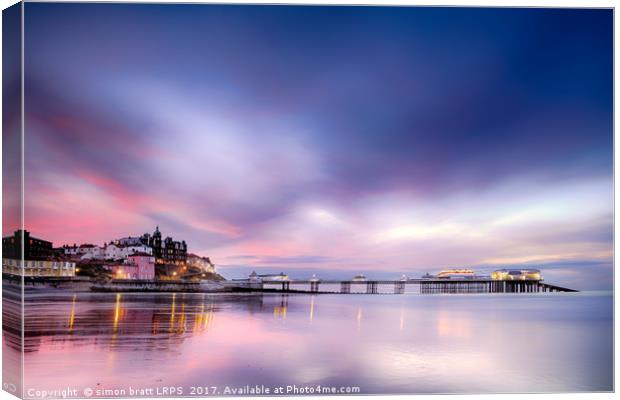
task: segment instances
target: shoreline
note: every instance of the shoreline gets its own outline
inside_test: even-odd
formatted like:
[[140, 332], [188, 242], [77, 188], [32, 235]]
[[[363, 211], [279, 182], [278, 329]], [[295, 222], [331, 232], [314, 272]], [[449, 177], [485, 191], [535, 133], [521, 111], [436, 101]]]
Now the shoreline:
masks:
[[[196, 282], [174, 281], [141, 281], [135, 280], [102, 282], [89, 277], [24, 277], [24, 293], [32, 294], [38, 292], [49, 294], [54, 292], [65, 293], [197, 293], [218, 294], [265, 294], [282, 293], [282, 291], [274, 288], [245, 287], [233, 286], [233, 281], [206, 281]], [[22, 287], [19, 276], [3, 274], [3, 290], [5, 294], [12, 293], [16, 294], [20, 293]], [[288, 290], [286, 294], [338, 294], [335, 292], [313, 292], [305, 290]]]

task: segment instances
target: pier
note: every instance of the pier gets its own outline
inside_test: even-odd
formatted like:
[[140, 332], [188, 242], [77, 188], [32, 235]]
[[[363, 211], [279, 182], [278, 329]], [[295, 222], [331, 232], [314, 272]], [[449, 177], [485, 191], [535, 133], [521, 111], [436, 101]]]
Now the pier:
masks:
[[[87, 277], [65, 277], [61, 278], [47, 277], [24, 277], [22, 284], [21, 277], [3, 274], [3, 282], [18, 289], [23, 286], [28, 291], [40, 288], [59, 289], [75, 291], [117, 292], [196, 292], [200, 293], [221, 292], [262, 292], [360, 294], [403, 294], [408, 293], [431, 294], [494, 293], [540, 293], [563, 292], [579, 292], [576, 290], [547, 283], [540, 280], [495, 280], [487, 278], [465, 279], [431, 279], [427, 278], [391, 280], [321, 280], [317, 279], [257, 280], [201, 281], [167, 280], [122, 280], [116, 279], [99, 282]], [[408, 287], [414, 289], [408, 291]]]
[[[535, 280], [504, 280], [482, 279], [418, 279], [396, 280], [368, 280], [364, 281], [346, 280], [293, 280], [253, 282], [251, 290], [290, 292], [332, 293], [347, 294], [355, 293], [376, 294], [405, 294], [407, 286], [415, 285], [421, 294], [448, 294], [471, 293], [521, 293], [576, 292], [577, 290], [550, 284]], [[237, 281], [236, 289], [244, 290], [247, 283]], [[358, 292], [352, 292], [352, 287], [358, 287]], [[379, 287], [385, 289], [380, 292]]]

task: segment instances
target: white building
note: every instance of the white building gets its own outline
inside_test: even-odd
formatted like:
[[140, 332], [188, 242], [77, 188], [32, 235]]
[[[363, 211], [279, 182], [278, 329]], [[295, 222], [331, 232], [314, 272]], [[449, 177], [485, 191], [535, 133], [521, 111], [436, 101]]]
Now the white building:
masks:
[[98, 246], [93, 246], [95, 247], [89, 247], [87, 251], [83, 252], [80, 258], [82, 260], [100, 260], [104, 258], [104, 249]]
[[123, 246], [110, 243], [105, 247], [104, 252], [104, 259], [109, 260], [124, 260], [129, 256], [133, 254], [140, 253], [152, 254], [152, 248], [148, 246], [144, 245], [127, 246]]
[[2, 258], [2, 272], [7, 274], [40, 277], [75, 277], [75, 263], [67, 261], [39, 260], [23, 260], [23, 271], [21, 267], [22, 260]]

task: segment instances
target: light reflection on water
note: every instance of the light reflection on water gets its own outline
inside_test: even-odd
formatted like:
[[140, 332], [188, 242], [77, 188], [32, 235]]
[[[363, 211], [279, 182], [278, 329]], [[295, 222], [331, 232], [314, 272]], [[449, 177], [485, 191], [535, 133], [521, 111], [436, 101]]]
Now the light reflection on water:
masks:
[[[61, 295], [50, 293], [31, 295], [26, 303], [25, 388], [85, 387], [174, 386], [309, 385], [360, 386], [363, 393], [405, 393], [607, 391], [612, 390], [612, 297], [608, 294], [452, 295], [303, 295], [115, 294], [82, 293]], [[5, 351], [12, 351], [9, 341], [3, 340]]]

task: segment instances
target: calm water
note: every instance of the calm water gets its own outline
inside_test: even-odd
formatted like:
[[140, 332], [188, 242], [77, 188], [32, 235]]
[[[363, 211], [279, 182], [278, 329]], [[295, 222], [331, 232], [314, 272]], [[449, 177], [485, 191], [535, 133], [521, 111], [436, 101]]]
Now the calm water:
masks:
[[[293, 385], [358, 386], [361, 393], [450, 393], [604, 391], [612, 390], [613, 348], [612, 323], [612, 296], [607, 293], [492, 295], [485, 294], [443, 295], [311, 295], [103, 294], [79, 293], [75, 295], [41, 294], [31, 295], [26, 305], [25, 374], [24, 388], [28, 397], [35, 397], [32, 390], [74, 388], [81, 392], [84, 388], [125, 390], [141, 388], [183, 387], [183, 395], [190, 395], [191, 386], [241, 387], [247, 385], [284, 386]], [[6, 333], [3, 338], [5, 357], [18, 357]]]

